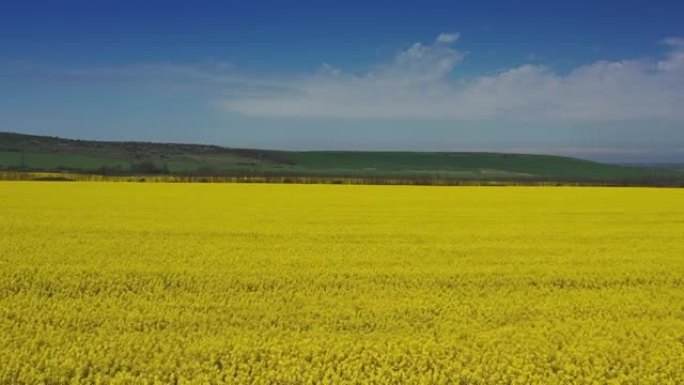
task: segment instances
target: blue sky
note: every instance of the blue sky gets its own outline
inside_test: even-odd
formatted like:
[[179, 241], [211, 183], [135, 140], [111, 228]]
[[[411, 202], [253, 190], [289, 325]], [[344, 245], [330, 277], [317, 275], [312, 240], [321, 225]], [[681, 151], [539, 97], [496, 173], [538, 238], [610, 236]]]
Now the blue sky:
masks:
[[296, 149], [503, 151], [563, 154], [608, 161], [684, 161], [684, 3], [675, 1], [567, 2], [531, 1], [423, 2], [379, 1], [375, 2], [153, 1], [68, 1], [4, 2], [0, 6], [0, 130], [91, 139], [173, 141], [215, 143], [227, 146]]

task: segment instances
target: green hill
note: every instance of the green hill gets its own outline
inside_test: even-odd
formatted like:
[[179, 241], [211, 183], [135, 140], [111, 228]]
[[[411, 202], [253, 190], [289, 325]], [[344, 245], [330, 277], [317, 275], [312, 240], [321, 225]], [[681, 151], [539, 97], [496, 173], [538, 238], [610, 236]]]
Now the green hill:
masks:
[[111, 175], [154, 174], [232, 176], [265, 175], [391, 179], [441, 180], [536, 181], [648, 184], [656, 181], [667, 184], [679, 183], [684, 175], [682, 171], [606, 164], [573, 158], [557, 156], [520, 154], [453, 152], [373, 152], [335, 151], [278, 151], [228, 148], [210, 145], [162, 143], [89, 141], [10, 133], [0, 133], [0, 171], [62, 171]]

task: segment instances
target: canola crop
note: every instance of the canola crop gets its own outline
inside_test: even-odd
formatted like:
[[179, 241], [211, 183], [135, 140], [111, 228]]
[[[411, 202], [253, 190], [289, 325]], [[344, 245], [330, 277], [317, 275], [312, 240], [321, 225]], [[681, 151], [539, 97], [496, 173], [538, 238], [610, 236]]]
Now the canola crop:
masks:
[[393, 186], [0, 182], [0, 384], [684, 384], [684, 190], [635, 188], [512, 187], [419, 187]]

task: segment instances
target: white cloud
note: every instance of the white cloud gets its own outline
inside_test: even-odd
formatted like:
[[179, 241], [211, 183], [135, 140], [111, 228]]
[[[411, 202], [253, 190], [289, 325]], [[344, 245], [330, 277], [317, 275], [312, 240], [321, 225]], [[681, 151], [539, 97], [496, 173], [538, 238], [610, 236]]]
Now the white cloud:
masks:
[[209, 59], [201, 62], [179, 63], [167, 63], [163, 62], [151, 63], [142, 63], [113, 67], [75, 69], [67, 70], [64, 74], [79, 77], [91, 77], [121, 79], [136, 79], [165, 78], [173, 80], [188, 79], [210, 79], [219, 80], [231, 74], [233, 67], [231, 63]]
[[[154, 90], [161, 92], [198, 92], [205, 98], [214, 97], [212, 104], [222, 95], [229, 95], [233, 97], [265, 97], [271, 95], [281, 95], [285, 92], [293, 92], [293, 79], [279, 79], [267, 76], [251, 76], [237, 72], [232, 63], [210, 59], [204, 61], [188, 62], [159, 62], [137, 63], [107, 67], [82, 68], [63, 70], [51, 70], [47, 72], [48, 77], [100, 84], [113, 84], [118, 87], [125, 86], [137, 89]], [[333, 72], [322, 70], [321, 74], [332, 75]], [[325, 65], [321, 69], [328, 68], [333, 71], [331, 66]], [[38, 78], [34, 71], [31, 77]]]
[[465, 54], [453, 47], [459, 34], [439, 34], [433, 44], [415, 43], [399, 53], [389, 62], [377, 65], [365, 74], [350, 74], [326, 64], [317, 73], [281, 81], [288, 86], [278, 92], [231, 97], [221, 103], [227, 110], [253, 116], [382, 119], [499, 120], [517, 121], [538, 120], [581, 122], [651, 119], [684, 120], [684, 39], [669, 38], [664, 41], [669, 50], [662, 59], [601, 61], [578, 67], [562, 75], [547, 66], [526, 64], [490, 75], [461, 78], [455, 77], [454, 70]]
[[460, 33], [441, 33], [437, 38], [435, 42], [448, 44], [456, 42], [460, 37]]
[[684, 39], [680, 38], [669, 38], [664, 40], [664, 43], [672, 48], [672, 50], [669, 54], [666, 60], [658, 62], [659, 69], [664, 70], [684, 70]]

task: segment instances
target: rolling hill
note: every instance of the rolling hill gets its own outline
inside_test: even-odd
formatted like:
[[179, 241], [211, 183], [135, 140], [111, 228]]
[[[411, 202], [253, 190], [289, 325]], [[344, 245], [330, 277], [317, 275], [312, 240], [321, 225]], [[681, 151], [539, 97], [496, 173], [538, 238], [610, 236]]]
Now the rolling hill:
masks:
[[542, 181], [620, 184], [681, 184], [684, 172], [677, 170], [605, 164], [568, 157], [544, 155], [466, 152], [379, 152], [345, 151], [282, 151], [228, 148], [214, 145], [138, 142], [117, 142], [77, 140], [12, 133], [0, 133], [0, 170], [11, 171], [71, 172], [110, 175], [137, 175], [160, 174], [195, 176], [201, 175], [220, 176], [255, 176], [264, 175], [390, 179], [465, 181]]

